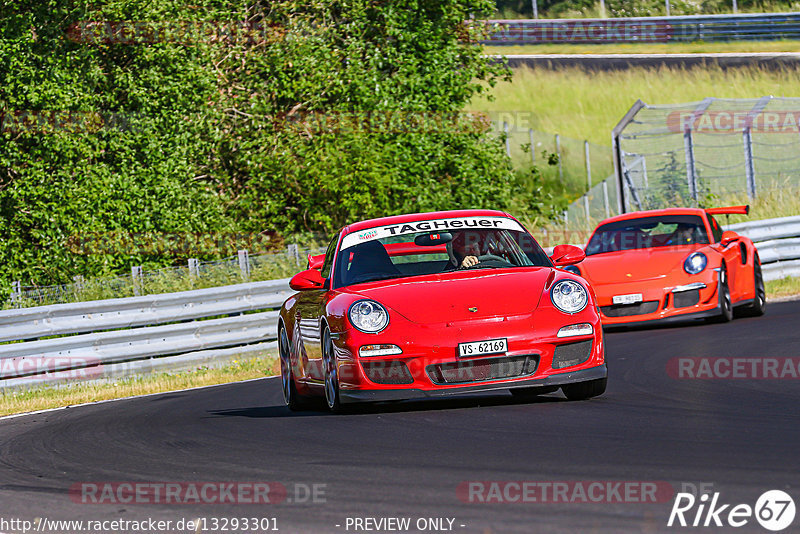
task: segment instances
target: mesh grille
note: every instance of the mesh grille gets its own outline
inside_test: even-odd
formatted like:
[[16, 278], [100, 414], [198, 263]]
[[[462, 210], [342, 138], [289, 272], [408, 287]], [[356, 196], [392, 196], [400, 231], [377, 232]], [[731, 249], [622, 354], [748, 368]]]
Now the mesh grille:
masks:
[[411, 384], [414, 380], [407, 366], [403, 361], [395, 360], [379, 360], [381, 361], [366, 362], [362, 361], [362, 366], [367, 377], [371, 381], [378, 384], [394, 385], [401, 384]]
[[539, 355], [525, 355], [520, 356], [467, 360], [449, 363], [429, 365], [426, 370], [432, 381], [437, 384], [455, 384], [475, 382], [498, 379], [511, 378], [533, 374], [538, 364]]
[[658, 307], [660, 301], [646, 301], [640, 303], [634, 304], [603, 306], [601, 308], [602, 313], [608, 317], [620, 317], [646, 314], [653, 313]]
[[700, 294], [699, 290], [689, 290], [691, 291], [686, 291], [675, 293], [673, 297], [673, 304], [675, 308], [680, 308], [684, 307], [693, 306], [699, 303], [700, 299]]
[[557, 369], [578, 365], [587, 361], [591, 354], [592, 340], [584, 341], [557, 346], [554, 352], [552, 368]]

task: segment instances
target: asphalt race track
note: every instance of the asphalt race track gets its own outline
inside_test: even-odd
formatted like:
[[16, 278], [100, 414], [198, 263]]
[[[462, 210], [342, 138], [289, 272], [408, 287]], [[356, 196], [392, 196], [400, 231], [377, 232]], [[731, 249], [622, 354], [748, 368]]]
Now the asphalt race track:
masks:
[[[454, 532], [474, 533], [539, 532], [767, 532], [753, 519], [739, 529], [666, 527], [676, 492], [692, 487], [720, 493], [719, 503], [754, 505], [762, 492], [783, 489], [800, 504], [800, 381], [796, 379], [675, 379], [667, 370], [673, 357], [745, 357], [750, 362], [771, 358], [796, 358], [800, 355], [800, 301], [769, 304], [766, 317], [742, 319], [726, 324], [708, 324], [607, 333], [606, 338], [610, 380], [606, 395], [586, 402], [569, 402], [558, 392], [529, 403], [517, 402], [508, 393], [386, 405], [336, 417], [320, 411], [292, 415], [283, 405], [277, 378], [94, 405], [0, 420], [0, 518], [98, 520], [258, 517], [275, 518], [281, 533], [387, 532], [392, 530], [354, 530], [353, 518], [409, 517], [412, 533], [419, 518], [450, 518]], [[66, 490], [81, 482], [203, 482], [277, 482], [287, 489], [288, 500], [277, 504], [84, 504], [71, 500]], [[636, 502], [636, 496], [616, 498], [613, 491], [596, 503], [570, 492], [558, 502], [472, 502], [462, 489], [470, 482], [529, 481], [539, 490], [553, 483], [568, 482], [570, 490], [597, 482], [656, 483], [658, 502]], [[317, 484], [317, 502], [311, 502], [306, 490]], [[800, 530], [800, 516], [784, 533]], [[509, 500], [521, 500], [517, 491], [507, 492]]]

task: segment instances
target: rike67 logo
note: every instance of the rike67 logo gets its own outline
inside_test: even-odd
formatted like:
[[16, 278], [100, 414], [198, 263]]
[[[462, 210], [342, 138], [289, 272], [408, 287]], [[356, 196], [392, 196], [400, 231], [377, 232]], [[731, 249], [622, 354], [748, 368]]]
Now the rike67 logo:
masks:
[[720, 502], [720, 493], [716, 492], [710, 497], [708, 493], [704, 493], [698, 498], [691, 493], [678, 493], [675, 498], [667, 526], [696, 527], [720, 527], [725, 526], [737, 528], [750, 524], [754, 518], [764, 529], [777, 532], [784, 530], [793, 523], [796, 511], [794, 502], [791, 496], [780, 490], [771, 490], [762, 494], [757, 500], [754, 507], [747, 504], [724, 504]]

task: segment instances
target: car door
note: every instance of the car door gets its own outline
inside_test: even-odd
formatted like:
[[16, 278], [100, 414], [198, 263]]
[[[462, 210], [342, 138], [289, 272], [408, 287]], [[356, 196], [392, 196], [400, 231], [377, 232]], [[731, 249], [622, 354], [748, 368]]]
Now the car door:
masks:
[[731, 298], [733, 302], [740, 298], [736, 291], [737, 286], [736, 283], [740, 276], [741, 262], [739, 242], [733, 242], [724, 248], [720, 242], [723, 230], [720, 225], [712, 215], [707, 214], [709, 225], [711, 229], [711, 237], [713, 245], [723, 255], [726, 267], [727, 279], [727, 283], [731, 293]]
[[319, 289], [305, 290], [298, 295], [296, 307], [296, 319], [300, 334], [307, 358], [303, 363], [303, 380], [314, 383], [321, 383], [324, 379], [324, 370], [322, 362], [321, 332], [323, 324], [330, 285], [330, 275], [337, 245], [339, 233], [331, 241], [326, 251], [325, 260], [320, 270], [322, 277], [326, 279], [325, 285]]

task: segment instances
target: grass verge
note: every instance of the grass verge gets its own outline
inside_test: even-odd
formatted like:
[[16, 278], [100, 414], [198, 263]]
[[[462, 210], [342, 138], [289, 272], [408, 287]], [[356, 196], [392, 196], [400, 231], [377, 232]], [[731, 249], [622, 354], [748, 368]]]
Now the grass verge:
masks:
[[767, 300], [800, 296], [800, 277], [788, 277], [777, 280], [774, 280], [765, 282], [765, 287], [767, 294]]
[[266, 354], [262, 356], [231, 361], [223, 366], [210, 368], [203, 367], [189, 371], [169, 373], [157, 373], [120, 379], [112, 382], [97, 382], [75, 383], [67, 385], [6, 392], [0, 392], [0, 416], [120, 398], [192, 388], [233, 382], [278, 374], [279, 370], [279, 361], [276, 354]]

